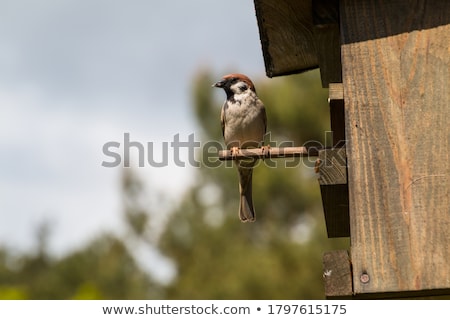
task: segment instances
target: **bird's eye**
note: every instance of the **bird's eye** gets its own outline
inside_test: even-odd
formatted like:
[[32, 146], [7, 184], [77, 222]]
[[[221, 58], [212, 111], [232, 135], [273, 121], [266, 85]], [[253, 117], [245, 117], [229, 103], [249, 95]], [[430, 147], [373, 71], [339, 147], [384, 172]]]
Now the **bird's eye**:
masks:
[[240, 91], [244, 91], [248, 89], [246, 88], [248, 88], [246, 84], [242, 83], [239, 87]]

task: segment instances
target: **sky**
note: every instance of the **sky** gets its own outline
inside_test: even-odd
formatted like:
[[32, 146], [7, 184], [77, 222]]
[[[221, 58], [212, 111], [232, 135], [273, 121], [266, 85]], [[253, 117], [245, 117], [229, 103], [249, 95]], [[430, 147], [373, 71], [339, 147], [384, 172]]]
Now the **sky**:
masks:
[[[101, 165], [103, 161], [112, 161], [104, 154], [103, 146], [110, 141], [122, 144], [127, 133], [131, 141], [152, 142], [155, 161], [162, 158], [162, 142], [171, 142], [178, 133], [181, 141], [187, 141], [189, 134], [201, 135], [193, 118], [190, 94], [192, 77], [201, 69], [209, 68], [218, 76], [232, 72], [244, 73], [251, 77], [263, 77], [265, 72], [253, 1], [234, 0], [222, 1], [200, 0], [155, 1], [143, 0], [0, 0], [0, 245], [20, 250], [29, 250], [35, 247], [36, 226], [45, 221], [51, 224], [50, 250], [60, 254], [81, 246], [102, 231], [121, 232], [120, 227], [123, 223], [120, 187], [121, 166], [110, 168]], [[170, 160], [168, 166], [159, 169], [149, 165], [136, 169], [148, 187], [165, 193], [174, 204], [193, 180], [196, 169], [188, 165], [180, 167]], [[220, 105], [217, 119], [210, 119], [219, 123]]]

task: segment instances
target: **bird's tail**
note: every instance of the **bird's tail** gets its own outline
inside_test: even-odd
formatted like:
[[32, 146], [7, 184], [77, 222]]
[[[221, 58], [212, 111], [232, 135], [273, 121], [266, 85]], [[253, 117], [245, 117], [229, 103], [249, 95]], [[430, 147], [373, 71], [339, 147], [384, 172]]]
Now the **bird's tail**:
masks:
[[243, 163], [239, 164], [239, 184], [240, 196], [239, 217], [242, 222], [254, 222], [256, 219], [255, 213], [253, 205], [252, 194], [252, 176], [254, 163], [250, 164], [246, 163], [245, 166]]

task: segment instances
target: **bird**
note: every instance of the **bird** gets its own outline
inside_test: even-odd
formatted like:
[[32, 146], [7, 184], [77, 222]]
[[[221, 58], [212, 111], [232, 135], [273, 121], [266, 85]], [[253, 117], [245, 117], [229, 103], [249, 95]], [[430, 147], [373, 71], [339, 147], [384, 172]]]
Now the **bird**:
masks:
[[[226, 99], [221, 110], [220, 120], [221, 119], [222, 132], [227, 149], [231, 150], [231, 155], [237, 155], [240, 149], [245, 148], [254, 148], [263, 147], [263, 142], [267, 127], [267, 118], [264, 104], [257, 95], [255, 87], [252, 81], [245, 75], [237, 73], [234, 73], [223, 76], [221, 80], [213, 84], [212, 87], [222, 88], [226, 94]], [[253, 158], [242, 160], [234, 160], [238, 169], [239, 177], [240, 205], [239, 203], [239, 217], [242, 222], [254, 222], [256, 219], [252, 196], [252, 181], [253, 169], [259, 159]]]

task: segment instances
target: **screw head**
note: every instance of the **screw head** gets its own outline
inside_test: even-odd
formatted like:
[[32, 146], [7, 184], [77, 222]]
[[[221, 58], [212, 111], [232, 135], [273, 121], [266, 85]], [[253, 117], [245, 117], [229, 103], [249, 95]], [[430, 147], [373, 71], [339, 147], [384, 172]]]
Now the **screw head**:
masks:
[[360, 281], [364, 284], [367, 284], [370, 280], [370, 279], [369, 275], [365, 272], [363, 272], [360, 277]]

